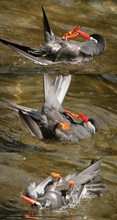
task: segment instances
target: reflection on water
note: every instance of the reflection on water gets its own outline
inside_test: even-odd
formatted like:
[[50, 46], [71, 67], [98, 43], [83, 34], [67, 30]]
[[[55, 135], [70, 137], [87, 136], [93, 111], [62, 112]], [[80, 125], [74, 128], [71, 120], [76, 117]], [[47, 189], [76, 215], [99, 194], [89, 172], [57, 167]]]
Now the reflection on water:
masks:
[[41, 110], [43, 103], [43, 73], [49, 73], [53, 75], [62, 74], [72, 74], [72, 81], [68, 92], [63, 104], [64, 107], [76, 113], [83, 112], [89, 115], [93, 115], [99, 119], [100, 128], [97, 134], [91, 138], [80, 141], [76, 144], [68, 143], [60, 143], [54, 140], [42, 141], [32, 137], [27, 130], [18, 117], [17, 113], [4, 107], [0, 106], [0, 165], [0, 219], [24, 219], [26, 213], [28, 216], [32, 210], [20, 197], [21, 192], [25, 193], [25, 190], [29, 182], [35, 181], [37, 184], [47, 177], [50, 172], [58, 172], [63, 174], [63, 176], [73, 172], [79, 172], [90, 164], [91, 159], [103, 157], [105, 158], [104, 162], [101, 167], [100, 176], [107, 186], [107, 190], [102, 197], [91, 200], [82, 200], [81, 204], [77, 207], [56, 212], [50, 211], [41, 211], [34, 210], [32, 214], [37, 219], [45, 220], [48, 219], [66, 219], [70, 220], [85, 219], [99, 220], [110, 219], [117, 219], [116, 209], [117, 205], [116, 195], [117, 179], [117, 83], [117, 75], [88, 75], [88, 73], [115, 73], [116, 69], [115, 57], [116, 29], [116, 2], [114, 1], [55, 1], [18, 1], [12, 1], [0, 0], [0, 14], [1, 36], [14, 42], [36, 47], [43, 42], [43, 35], [42, 14], [40, 5], [44, 5], [53, 29], [57, 35], [62, 36], [66, 31], [70, 30], [77, 24], [81, 24], [87, 32], [91, 33], [98, 32], [104, 35], [107, 41], [107, 48], [105, 53], [101, 56], [96, 58], [86, 66], [76, 66], [64, 65], [49, 67], [41, 67], [22, 57], [3, 45], [0, 45], [1, 50], [0, 71], [0, 90], [1, 98], [20, 104]]

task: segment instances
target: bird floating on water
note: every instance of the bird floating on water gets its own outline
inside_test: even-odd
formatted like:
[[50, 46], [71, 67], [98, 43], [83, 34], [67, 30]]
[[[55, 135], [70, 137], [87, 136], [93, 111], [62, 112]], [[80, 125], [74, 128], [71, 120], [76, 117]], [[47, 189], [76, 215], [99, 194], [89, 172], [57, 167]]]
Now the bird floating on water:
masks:
[[102, 192], [106, 189], [104, 184], [97, 175], [100, 169], [100, 166], [103, 161], [103, 158], [102, 158], [95, 162], [93, 161], [90, 166], [86, 168], [86, 169], [79, 173], [69, 174], [65, 177], [63, 178], [60, 174], [56, 173], [51, 173], [51, 175], [46, 178], [43, 182], [36, 186], [35, 182], [31, 183], [28, 187], [26, 191], [26, 195], [21, 194], [21, 197], [33, 207], [37, 207], [40, 209], [44, 209], [48, 208], [55, 209], [59, 209], [63, 207], [72, 207], [79, 203], [81, 199], [86, 198], [95, 198], [102, 195]]
[[18, 112], [19, 115], [21, 119], [28, 129], [32, 135], [40, 139], [43, 139], [54, 138], [60, 141], [69, 141], [76, 142], [82, 139], [88, 138], [95, 134], [97, 134], [96, 133], [98, 129], [98, 121], [95, 117], [91, 116], [87, 116], [83, 113], [76, 114], [62, 107], [62, 103], [64, 99], [70, 84], [71, 79], [71, 75], [62, 77], [64, 76], [61, 75], [56, 77], [54, 81], [48, 74], [44, 74], [44, 103], [41, 111], [16, 104], [10, 102], [5, 100], [0, 99], [1, 104], [11, 108], [12, 109]]
[[[44, 31], [45, 45], [40, 45], [40, 48], [38, 49], [31, 48], [27, 46], [23, 46], [9, 41], [4, 39], [0, 39], [0, 43], [1, 42], [17, 52], [38, 64], [42, 65], [46, 65], [53, 64], [60, 62], [68, 62], [72, 64], [78, 64], [90, 61], [93, 57], [97, 55], [101, 55], [104, 52], [105, 48], [105, 41], [104, 37], [98, 34], [88, 34], [80, 30], [80, 26], [76, 26], [72, 31], [70, 31], [63, 35], [63, 37], [59, 37], [55, 36], [55, 35], [51, 29], [45, 12], [43, 7], [42, 6], [43, 17]], [[80, 35], [87, 39], [85, 42], [80, 42], [72, 40], [68, 40], [77, 36]], [[48, 59], [40, 59], [40, 57], [44, 57]]]

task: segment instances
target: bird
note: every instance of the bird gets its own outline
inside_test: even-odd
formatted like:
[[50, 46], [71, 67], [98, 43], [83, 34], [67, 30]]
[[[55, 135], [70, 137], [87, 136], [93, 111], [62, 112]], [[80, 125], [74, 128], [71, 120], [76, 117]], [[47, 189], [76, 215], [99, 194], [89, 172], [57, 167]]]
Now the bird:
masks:
[[26, 194], [21, 194], [22, 199], [23, 199], [30, 204], [31, 204], [32, 208], [38, 207], [40, 209], [48, 209], [46, 208], [55, 209], [59, 209], [63, 207], [72, 207], [80, 203], [80, 200], [84, 198], [95, 198], [99, 196], [101, 196], [103, 191], [107, 189], [105, 185], [98, 176], [98, 173], [100, 169], [101, 163], [103, 162], [104, 158], [100, 158], [100, 159], [94, 161], [85, 169], [79, 173], [68, 174], [68, 175], [63, 178], [59, 173], [55, 173], [53, 172], [42, 182], [38, 185], [37, 186], [34, 182], [30, 184], [29, 185], [26, 190]]
[[[80, 30], [80, 26], [76, 26], [73, 30], [65, 34], [61, 37], [57, 37], [53, 32], [50, 27], [44, 8], [42, 7], [43, 16], [44, 32], [45, 45], [40, 45], [39, 49], [32, 48], [27, 46], [23, 46], [9, 41], [1, 38], [0, 42], [8, 46], [12, 49], [31, 60], [38, 64], [42, 65], [57, 64], [55, 63], [66, 62], [72, 64], [76, 64], [85, 63], [91, 60], [94, 56], [99, 55], [100, 55], [104, 52], [106, 44], [105, 38], [102, 36], [98, 34], [88, 34]], [[87, 39], [87, 40], [83, 42], [79, 42], [74, 40], [70, 40], [70, 38], [73, 38], [79, 35], [80, 35]], [[39, 57], [44, 57], [48, 59], [42, 59]]]
[[71, 80], [71, 75], [65, 76], [60, 75], [55, 77], [55, 79], [52, 79], [48, 74], [44, 74], [44, 84], [43, 82], [44, 88], [44, 103], [41, 111], [13, 103], [6, 100], [0, 99], [0, 103], [18, 112], [19, 115], [21, 119], [25, 125], [32, 135], [40, 139], [48, 139], [53, 138], [59, 141], [68, 142], [66, 141], [77, 142], [81, 139], [83, 139], [88, 138], [97, 133], [99, 125], [98, 120], [98, 119], [93, 116], [85, 116], [87, 115], [81, 112], [78, 114], [72, 112], [67, 109], [62, 108], [62, 103], [64, 99], [70, 84]]

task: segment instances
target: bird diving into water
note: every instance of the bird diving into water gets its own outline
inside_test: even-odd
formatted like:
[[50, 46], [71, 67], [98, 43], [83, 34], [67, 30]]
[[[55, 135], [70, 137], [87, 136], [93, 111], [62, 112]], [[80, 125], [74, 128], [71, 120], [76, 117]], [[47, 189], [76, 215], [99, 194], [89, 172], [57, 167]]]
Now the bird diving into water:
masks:
[[36, 186], [35, 182], [31, 183], [28, 187], [26, 191], [26, 195], [21, 194], [21, 197], [33, 207], [31, 208], [37, 207], [40, 209], [44, 209], [48, 208], [55, 209], [59, 209], [62, 207], [72, 207], [80, 203], [80, 200], [84, 198], [95, 198], [102, 195], [102, 192], [106, 189], [105, 185], [97, 175], [100, 169], [100, 166], [103, 161], [103, 158], [100, 159], [96, 161], [97, 162], [92, 161], [90, 166], [89, 166], [81, 172], [79, 173], [69, 174], [65, 177], [63, 178], [60, 174], [56, 173], [51, 173], [51, 175], [46, 178], [43, 182]]
[[62, 103], [64, 99], [70, 84], [71, 79], [71, 75], [62, 77], [64, 76], [61, 75], [56, 77], [54, 81], [48, 74], [44, 74], [44, 103], [41, 111], [40, 111], [12, 103], [8, 101], [0, 99], [1, 104], [6, 106], [18, 112], [19, 115], [21, 119], [28, 129], [32, 135], [40, 139], [44, 139], [53, 138], [60, 141], [69, 141], [76, 142], [82, 139], [88, 138], [95, 134], [97, 134], [96, 133], [98, 129], [98, 121], [95, 117], [91, 116], [87, 116], [83, 113], [76, 114], [62, 107]]
[[[72, 64], [77, 64], [84, 63], [90, 61], [93, 57], [97, 55], [101, 55], [104, 52], [106, 43], [104, 37], [98, 34], [92, 34], [90, 35], [80, 30], [80, 26], [76, 26], [72, 31], [70, 31], [61, 37], [56, 37], [50, 27], [46, 14], [43, 7], [42, 6], [43, 17], [44, 31], [45, 45], [40, 45], [40, 48], [38, 49], [31, 48], [27, 46], [23, 46], [15, 43], [13, 43], [4, 39], [0, 39], [0, 42], [8, 46], [12, 49], [17, 52], [38, 64], [43, 65], [54, 64], [60, 62], [68, 62]], [[80, 42], [72, 40], [68, 40], [77, 36], [80, 35], [87, 39], [85, 42]], [[47, 59], [42, 59], [39, 57], [43, 57]]]

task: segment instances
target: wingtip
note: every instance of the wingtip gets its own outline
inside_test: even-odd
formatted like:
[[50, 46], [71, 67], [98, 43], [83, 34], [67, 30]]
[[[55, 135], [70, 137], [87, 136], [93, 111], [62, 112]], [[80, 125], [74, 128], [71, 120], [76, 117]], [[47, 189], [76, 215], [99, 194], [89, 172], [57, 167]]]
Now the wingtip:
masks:
[[10, 42], [4, 39], [0, 38], [0, 42], [6, 45], [8, 45]]
[[44, 9], [43, 5], [42, 4], [41, 7], [43, 11]]
[[104, 160], [103, 156], [102, 158], [96, 159], [92, 159], [90, 165], [97, 164], [95, 163], [99, 164], [99, 167]]
[[43, 136], [40, 128], [36, 122], [35, 123], [34, 119], [31, 118], [30, 115], [28, 115], [24, 113], [19, 108], [19, 112], [18, 112], [20, 117], [22, 121], [25, 125], [32, 135], [40, 139], [43, 139]]
[[41, 4], [41, 8], [43, 13], [43, 17], [46, 17], [46, 14], [43, 6]]

